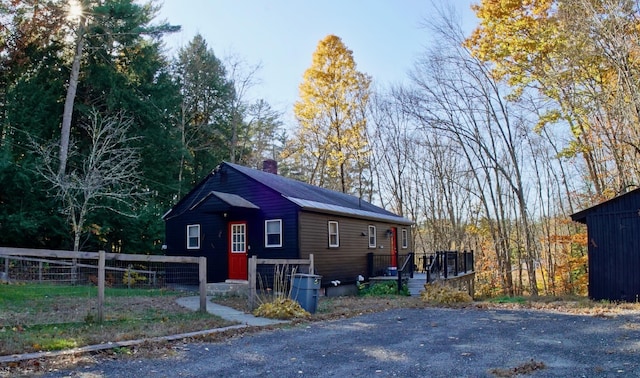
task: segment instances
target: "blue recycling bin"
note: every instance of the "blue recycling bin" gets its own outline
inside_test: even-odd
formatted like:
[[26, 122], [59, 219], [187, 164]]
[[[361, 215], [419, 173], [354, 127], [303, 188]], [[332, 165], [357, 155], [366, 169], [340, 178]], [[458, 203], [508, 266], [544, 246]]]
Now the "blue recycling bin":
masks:
[[312, 274], [296, 273], [292, 279], [292, 288], [291, 293], [292, 299], [296, 300], [301, 306], [305, 310], [312, 314], [316, 312], [318, 306], [319, 292], [321, 280], [321, 276]]

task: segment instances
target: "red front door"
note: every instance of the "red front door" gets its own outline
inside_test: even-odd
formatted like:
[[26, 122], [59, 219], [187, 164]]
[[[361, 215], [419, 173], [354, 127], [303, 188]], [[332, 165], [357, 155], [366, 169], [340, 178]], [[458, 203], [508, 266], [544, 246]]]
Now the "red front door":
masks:
[[392, 268], [393, 267], [397, 267], [397, 257], [398, 253], [397, 242], [397, 230], [395, 227], [391, 227], [391, 232], [392, 230], [390, 243], [391, 263]]
[[247, 226], [246, 222], [229, 222], [229, 229], [228, 265], [229, 275], [228, 273], [229, 279], [247, 280]]

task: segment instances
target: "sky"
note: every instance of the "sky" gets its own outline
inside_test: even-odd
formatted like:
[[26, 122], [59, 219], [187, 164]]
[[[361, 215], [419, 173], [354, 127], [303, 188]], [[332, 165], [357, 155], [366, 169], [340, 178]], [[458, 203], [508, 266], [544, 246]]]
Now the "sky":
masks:
[[310, 67], [313, 53], [319, 41], [329, 34], [337, 35], [352, 52], [358, 70], [372, 76], [376, 88], [406, 82], [408, 72], [429, 43], [429, 31], [423, 26], [434, 18], [438, 7], [453, 7], [465, 29], [470, 31], [477, 22], [469, 6], [480, 1], [460, 0], [341, 0], [307, 1], [298, 0], [164, 0], [158, 19], [181, 26], [181, 31], [165, 37], [166, 46], [172, 56], [199, 32], [217, 57], [223, 60], [226, 56], [235, 55], [251, 66], [262, 65], [256, 76], [260, 81], [248, 94], [253, 99], [263, 98], [275, 109], [285, 113], [285, 125], [292, 122], [292, 105], [298, 98], [298, 88], [305, 70]]

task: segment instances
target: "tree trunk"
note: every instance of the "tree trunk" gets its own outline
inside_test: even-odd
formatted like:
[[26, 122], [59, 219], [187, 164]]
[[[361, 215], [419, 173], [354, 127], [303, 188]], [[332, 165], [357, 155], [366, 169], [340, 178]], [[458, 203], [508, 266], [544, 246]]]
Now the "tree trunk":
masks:
[[80, 66], [84, 43], [84, 32], [86, 21], [86, 17], [81, 15], [78, 27], [76, 46], [76, 50], [73, 61], [65, 100], [61, 130], [60, 148], [59, 155], [59, 168], [58, 173], [60, 177], [64, 176], [66, 169], [68, 154], [70, 135], [71, 124], [74, 104], [79, 76]]

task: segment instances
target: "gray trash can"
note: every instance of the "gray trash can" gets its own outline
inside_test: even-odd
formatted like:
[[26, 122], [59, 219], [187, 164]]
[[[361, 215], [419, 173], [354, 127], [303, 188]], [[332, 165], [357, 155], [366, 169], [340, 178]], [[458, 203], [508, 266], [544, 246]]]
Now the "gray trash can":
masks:
[[322, 276], [310, 274], [297, 273], [293, 277], [291, 294], [292, 298], [298, 302], [301, 306], [303, 308], [310, 313], [315, 313], [317, 309], [320, 285]]

